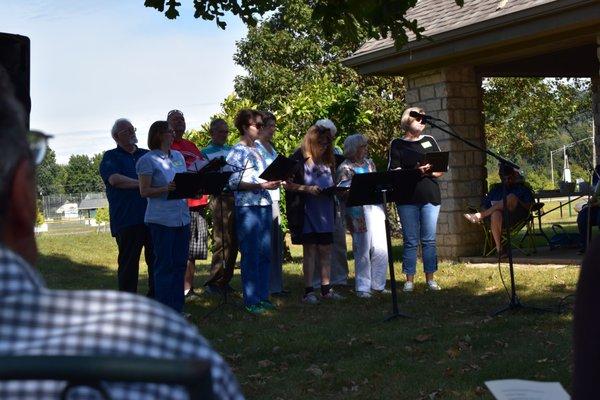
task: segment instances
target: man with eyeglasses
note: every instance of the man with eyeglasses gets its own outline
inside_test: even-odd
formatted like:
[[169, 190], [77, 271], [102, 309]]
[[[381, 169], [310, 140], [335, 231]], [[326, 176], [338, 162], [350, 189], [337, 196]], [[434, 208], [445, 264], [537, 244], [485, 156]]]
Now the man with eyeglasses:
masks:
[[[184, 281], [184, 294], [187, 299], [197, 296], [194, 290], [194, 286], [195, 260], [203, 260], [207, 258], [208, 248], [208, 227], [205, 219], [206, 209], [208, 202], [208, 196], [204, 195], [199, 198], [188, 199], [188, 205], [191, 219], [190, 226], [190, 241], [187, 266]], [[179, 110], [171, 110], [167, 116], [167, 121], [175, 136], [171, 149], [181, 152], [185, 159], [186, 167], [189, 171], [196, 171], [208, 162], [194, 143], [189, 140], [183, 138], [186, 128], [186, 123], [183, 113]]]
[[114, 149], [106, 151], [100, 164], [99, 171], [105, 185], [109, 208], [111, 235], [115, 237], [118, 248], [118, 290], [137, 294], [140, 255], [143, 247], [148, 271], [148, 297], [153, 297], [154, 291], [154, 279], [153, 274], [154, 254], [150, 232], [144, 222], [147, 200], [140, 195], [138, 177], [136, 171], [136, 163], [149, 150], [137, 148], [136, 130], [128, 119], [120, 118], [115, 121], [110, 133], [118, 146]]
[[[243, 399], [239, 386], [228, 365], [210, 346], [193, 325], [187, 323], [183, 317], [156, 302], [128, 293], [104, 290], [84, 291], [51, 290], [46, 288], [41, 277], [33, 266], [38, 256], [34, 231], [36, 212], [35, 162], [41, 162], [46, 148], [46, 136], [39, 133], [31, 133], [27, 142], [24, 114], [0, 68], [0, 162], [0, 356], [86, 356], [153, 357], [168, 359], [187, 359], [203, 361], [209, 365], [212, 379], [212, 389], [215, 399]], [[101, 382], [101, 387], [111, 399], [187, 399], [187, 394], [182, 387], [162, 384], [120, 383]], [[31, 399], [58, 399], [65, 388], [65, 382], [33, 380], [22, 381], [0, 380], [0, 398], [4, 400]], [[80, 388], [69, 399], [97, 398], [98, 393], [90, 393], [94, 389]]]
[[[213, 216], [213, 236], [214, 248], [212, 256], [210, 275], [205, 284], [205, 291], [210, 294], [221, 294], [225, 291], [234, 292], [230, 284], [234, 271], [235, 264], [239, 248], [236, 234], [234, 194], [230, 191], [225, 191], [219, 195], [211, 197], [209, 205]], [[223, 119], [218, 118], [211, 121], [209, 129], [211, 140], [208, 146], [202, 149], [203, 155], [211, 161], [218, 158], [225, 159], [231, 150], [231, 146], [227, 145], [229, 130], [227, 122]]]

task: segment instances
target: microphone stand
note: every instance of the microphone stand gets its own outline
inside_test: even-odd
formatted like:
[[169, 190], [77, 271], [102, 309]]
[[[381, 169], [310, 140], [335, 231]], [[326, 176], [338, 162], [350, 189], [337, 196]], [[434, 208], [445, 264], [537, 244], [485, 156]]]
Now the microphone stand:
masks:
[[[516, 288], [513, 261], [512, 248], [508, 215], [509, 215], [507, 204], [507, 179], [502, 179], [503, 199], [503, 220], [507, 246], [507, 252], [510, 275], [511, 287], [509, 303], [505, 306], [498, 309], [491, 313], [491, 316], [496, 316], [504, 312], [512, 310], [516, 310], [525, 308], [542, 312], [550, 312], [553, 310], [531, 306], [523, 304], [516, 292]], [[422, 119], [423, 123], [427, 123], [431, 126], [440, 130], [457, 139], [471, 147], [476, 149], [491, 156], [500, 162], [500, 169], [508, 167], [515, 169], [520, 169], [518, 165], [494, 152], [468, 140], [463, 138], [456, 133], [442, 127], [431, 121], [436, 121], [443, 122], [446, 126], [451, 127], [445, 121], [423, 114]]]

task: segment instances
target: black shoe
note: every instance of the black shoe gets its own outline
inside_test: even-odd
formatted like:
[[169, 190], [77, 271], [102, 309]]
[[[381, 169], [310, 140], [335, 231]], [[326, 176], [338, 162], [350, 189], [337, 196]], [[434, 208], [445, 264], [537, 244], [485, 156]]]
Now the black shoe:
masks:
[[279, 292], [270, 293], [272, 294], [270, 295], [277, 298], [288, 297], [291, 295], [291, 291], [283, 289]]
[[228, 294], [229, 293], [236, 293], [236, 290], [229, 284], [227, 284], [223, 287], [218, 289], [222, 290], [226, 290]]
[[205, 294], [214, 295], [218, 295], [222, 294], [222, 290], [219, 286], [215, 285], [206, 285], [204, 288], [204, 292]]

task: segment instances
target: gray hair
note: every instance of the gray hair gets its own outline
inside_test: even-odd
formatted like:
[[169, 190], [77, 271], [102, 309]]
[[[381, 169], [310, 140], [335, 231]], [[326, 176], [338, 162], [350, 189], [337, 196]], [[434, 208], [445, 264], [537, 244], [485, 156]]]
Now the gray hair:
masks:
[[10, 189], [15, 168], [22, 159], [30, 154], [26, 134], [25, 114], [23, 108], [14, 96], [14, 92], [12, 86], [4, 69], [0, 65], [0, 147], [2, 150], [2, 157], [0, 157], [0, 227], [2, 226], [7, 212], [10, 193]]
[[327, 129], [329, 129], [331, 134], [335, 137], [337, 132], [337, 129], [334, 123], [329, 119], [321, 119], [317, 121], [316, 120], [315, 126], [320, 127]]
[[118, 118], [114, 123], [111, 129], [111, 135], [113, 138], [114, 139], [117, 132], [119, 132], [120, 128], [121, 125], [125, 123], [132, 125], [130, 121], [128, 119], [124, 118]]
[[343, 153], [344, 157], [349, 158], [353, 158], [355, 155], [359, 147], [363, 145], [368, 143], [367, 139], [363, 134], [358, 133], [351, 135], [346, 138], [343, 144]]

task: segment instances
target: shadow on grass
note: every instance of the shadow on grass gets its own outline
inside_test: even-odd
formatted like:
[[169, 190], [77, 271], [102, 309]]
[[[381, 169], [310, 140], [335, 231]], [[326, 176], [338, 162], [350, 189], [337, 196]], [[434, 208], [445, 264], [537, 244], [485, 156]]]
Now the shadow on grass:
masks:
[[[354, 280], [350, 278], [349, 287], [341, 290], [347, 299], [337, 302], [323, 301], [319, 306], [308, 306], [299, 302], [304, 288], [300, 265], [284, 264], [284, 286], [292, 291], [290, 297], [273, 299], [279, 310], [256, 317], [243, 311], [239, 270], [235, 271], [232, 285], [239, 290], [237, 295], [228, 297], [228, 304], [220, 307], [223, 297], [202, 295], [186, 303], [186, 311], [192, 313], [192, 321], [231, 365], [247, 397], [252, 399], [355, 398], [398, 398], [415, 399], [441, 389], [444, 398], [476, 399], [481, 397], [473, 390], [486, 380], [516, 377], [524, 379], [560, 381], [568, 390], [570, 383], [571, 314], [540, 314], [524, 310], [506, 313], [497, 318], [488, 318], [489, 313], [507, 304], [508, 300], [496, 268], [478, 269], [443, 263], [438, 277], [443, 290], [439, 292], [426, 292], [420, 265], [415, 291], [409, 295], [398, 291], [398, 308], [414, 318], [383, 321], [392, 312], [391, 295], [375, 296], [371, 299], [358, 299], [353, 292]], [[92, 263], [79, 263], [65, 256], [41, 255], [38, 265], [50, 287], [65, 289], [116, 289], [116, 269]], [[524, 303], [539, 306], [550, 306], [573, 291], [576, 280], [573, 270], [519, 271], [517, 275], [517, 290]], [[197, 262], [196, 287], [201, 288], [208, 275], [208, 260]], [[394, 254], [398, 289], [404, 279], [399, 272], [402, 246], [394, 245]], [[141, 275], [140, 287], [146, 278]]]
[[48, 286], [53, 289], [85, 290], [100, 289], [106, 289], [117, 290], [117, 282], [116, 271], [108, 267], [98, 265], [78, 263], [65, 256], [49, 255], [39, 254], [38, 261], [36, 267], [42, 275]]

